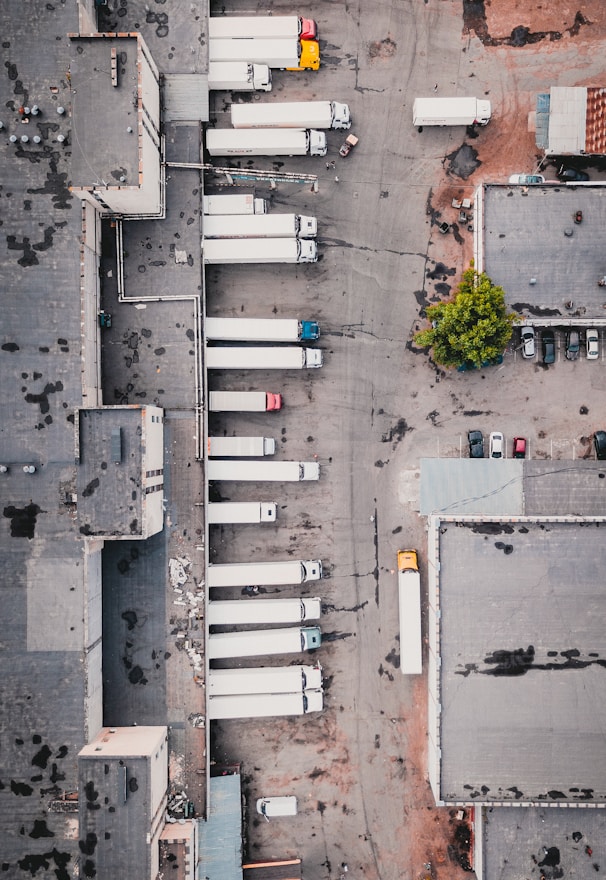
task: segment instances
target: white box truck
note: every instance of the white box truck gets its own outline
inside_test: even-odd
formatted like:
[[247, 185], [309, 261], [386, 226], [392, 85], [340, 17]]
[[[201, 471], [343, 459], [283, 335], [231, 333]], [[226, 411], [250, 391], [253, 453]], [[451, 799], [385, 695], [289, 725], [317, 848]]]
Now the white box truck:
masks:
[[226, 437], [208, 437], [208, 455], [211, 457], [249, 457], [275, 455], [276, 446], [274, 438], [258, 437]]
[[263, 215], [247, 215], [233, 216], [217, 215], [204, 218], [202, 231], [204, 238], [287, 238], [315, 238], [317, 234], [317, 218], [312, 216], [289, 214], [265, 214]]
[[304, 665], [297, 665], [281, 667], [262, 667], [235, 669], [218, 669], [210, 671], [207, 681], [207, 691], [210, 696], [215, 696], [247, 694], [288, 693], [297, 693], [309, 690], [320, 690], [322, 686], [322, 666], [318, 664], [314, 666]]
[[352, 126], [349, 106], [343, 102], [329, 101], [277, 102], [268, 103], [231, 103], [231, 122], [235, 129], [277, 128], [314, 129], [348, 129]]
[[209, 62], [223, 62], [244, 61], [256, 64], [265, 64], [272, 68], [291, 70], [320, 69], [320, 54], [318, 41], [312, 40], [300, 41], [296, 36], [270, 39], [250, 38], [237, 39], [227, 38], [209, 38]]
[[259, 38], [266, 39], [289, 38], [299, 38], [305, 40], [317, 40], [317, 26], [315, 20], [294, 16], [210, 16], [208, 23], [209, 28], [208, 33], [210, 39], [222, 39]]
[[273, 502], [266, 502], [253, 501], [249, 502], [227, 502], [209, 503], [207, 507], [207, 520], [210, 525], [221, 524], [253, 524], [269, 522], [276, 522], [277, 514], [277, 504]]
[[242, 718], [293, 716], [322, 711], [323, 705], [323, 696], [322, 691], [307, 691], [303, 693], [285, 694], [260, 694], [238, 695], [210, 696], [208, 700], [208, 717], [211, 721]]
[[265, 64], [252, 64], [245, 61], [237, 61], [233, 62], [209, 62], [208, 83], [209, 90], [248, 91], [272, 91], [272, 80], [270, 68]]
[[319, 479], [320, 471], [318, 462], [281, 461], [237, 460], [209, 459], [207, 466], [207, 479], [215, 481], [255, 481], [259, 482], [268, 481], [288, 482], [293, 481], [313, 481]]
[[208, 654], [209, 660], [229, 659], [250, 656], [267, 656], [275, 654], [299, 653], [304, 651], [317, 649], [321, 644], [321, 632], [318, 626], [300, 627], [244, 631], [228, 633], [218, 633], [209, 635], [207, 643]]
[[480, 100], [474, 97], [433, 97], [429, 98], [416, 98], [413, 105], [413, 124], [418, 127], [429, 126], [464, 126], [477, 124], [486, 125], [491, 117], [491, 103], [487, 100]]
[[320, 368], [323, 363], [323, 353], [321, 349], [304, 348], [289, 346], [279, 346], [265, 347], [245, 346], [233, 347], [206, 347], [205, 364], [208, 369], [287, 369]]
[[208, 409], [212, 412], [252, 412], [279, 411], [282, 406], [282, 395], [278, 393], [255, 391], [210, 391]]
[[399, 604], [400, 638], [400, 666], [402, 674], [422, 674], [421, 592], [420, 577], [417, 554], [415, 550], [402, 550], [397, 553]]
[[206, 149], [211, 157], [238, 156], [325, 156], [327, 152], [327, 144], [326, 135], [324, 131], [297, 129], [206, 129]]
[[321, 612], [321, 598], [305, 598], [245, 599], [221, 601], [212, 601], [208, 603], [207, 623], [212, 626], [235, 626], [251, 624], [276, 624], [299, 623], [310, 620], [319, 620]]
[[287, 342], [315, 340], [320, 337], [320, 328], [318, 322], [311, 320], [302, 320], [290, 318], [221, 318], [206, 317], [204, 324], [206, 339], [247, 342]]
[[241, 264], [264, 263], [308, 263], [317, 261], [317, 244], [314, 240], [294, 239], [216, 239], [204, 240], [202, 251], [203, 259], [206, 264]]
[[204, 215], [238, 215], [265, 214], [267, 211], [267, 201], [262, 198], [257, 198], [250, 194], [220, 194], [216, 195], [203, 196], [203, 211]]
[[207, 587], [230, 587], [263, 585], [267, 586], [284, 585], [295, 585], [321, 579], [322, 575], [322, 564], [320, 560], [288, 560], [284, 561], [208, 564]]

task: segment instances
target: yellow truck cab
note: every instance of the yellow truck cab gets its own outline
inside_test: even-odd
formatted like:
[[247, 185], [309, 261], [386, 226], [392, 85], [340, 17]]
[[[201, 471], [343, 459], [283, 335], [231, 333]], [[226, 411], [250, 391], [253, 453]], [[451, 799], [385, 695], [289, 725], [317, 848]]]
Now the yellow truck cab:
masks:
[[303, 70], [305, 69], [318, 70], [320, 66], [320, 55], [319, 44], [317, 40], [300, 40], [300, 46], [299, 67], [287, 68], [289, 70]]
[[398, 571], [418, 571], [418, 561], [417, 552], [414, 550], [399, 550], [397, 556]]

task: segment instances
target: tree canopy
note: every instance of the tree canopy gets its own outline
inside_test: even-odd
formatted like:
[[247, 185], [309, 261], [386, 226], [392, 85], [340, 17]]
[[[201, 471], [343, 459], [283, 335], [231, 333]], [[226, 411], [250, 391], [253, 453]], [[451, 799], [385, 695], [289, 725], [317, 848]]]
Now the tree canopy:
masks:
[[451, 300], [429, 306], [426, 311], [431, 327], [416, 334], [415, 341], [420, 346], [433, 349], [434, 360], [444, 366], [459, 366], [464, 365], [478, 367], [496, 361], [503, 353], [513, 333], [513, 326], [519, 319], [515, 313], [506, 311], [504, 290], [499, 286], [495, 285], [486, 274], [475, 272], [473, 261], [464, 274]]

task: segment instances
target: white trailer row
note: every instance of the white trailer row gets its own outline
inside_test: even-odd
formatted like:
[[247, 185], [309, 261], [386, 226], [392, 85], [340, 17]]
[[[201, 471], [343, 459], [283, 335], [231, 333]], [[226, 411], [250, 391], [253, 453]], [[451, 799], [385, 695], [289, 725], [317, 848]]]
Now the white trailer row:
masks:
[[312, 240], [293, 238], [271, 239], [250, 239], [212, 239], [204, 240], [202, 244], [202, 254], [205, 264], [297, 263], [317, 262], [317, 243]]
[[292, 214], [258, 214], [237, 216], [217, 215], [204, 217], [202, 230], [204, 239], [255, 238], [315, 238], [317, 234], [317, 218], [309, 216]]
[[318, 663], [314, 666], [300, 665], [277, 667], [263, 667], [232, 669], [210, 669], [207, 684], [207, 693], [212, 697], [245, 694], [265, 694], [302, 693], [308, 690], [320, 690], [322, 686], [322, 667]]
[[274, 438], [258, 437], [208, 437], [208, 453], [209, 457], [261, 457], [275, 454], [276, 446]]
[[282, 404], [281, 394], [277, 393], [257, 391], [210, 391], [208, 409], [212, 412], [251, 412], [280, 411]]
[[321, 613], [321, 598], [257, 598], [220, 601], [211, 601], [208, 606], [207, 621], [210, 626], [230, 626], [268, 624], [294, 624], [310, 620], [319, 620]]
[[286, 346], [259, 347], [255, 346], [239, 346], [211, 347], [207, 346], [205, 354], [205, 364], [208, 369], [239, 369], [243, 370], [260, 369], [289, 369], [320, 368], [323, 364], [323, 353], [321, 349]]
[[228, 633], [217, 633], [209, 635], [207, 644], [208, 656], [210, 660], [219, 660], [253, 656], [268, 656], [276, 654], [284, 654], [297, 653], [318, 648], [321, 644], [321, 632], [319, 626], [286, 628], [244, 631]]
[[296, 129], [227, 129], [207, 129], [206, 134], [206, 149], [211, 157], [234, 156], [325, 156], [327, 152], [326, 132], [300, 127]]
[[281, 461], [233, 460], [209, 459], [207, 467], [207, 475], [209, 480], [220, 481], [249, 481], [257, 482], [272, 481], [289, 482], [318, 480], [320, 475], [319, 462]]
[[262, 198], [257, 198], [250, 194], [219, 194], [203, 196], [203, 215], [240, 215], [263, 214], [267, 213], [267, 201]]
[[321, 579], [322, 575], [322, 564], [320, 560], [289, 560], [283, 561], [212, 564], [208, 565], [208, 587], [233, 587], [255, 585], [293, 585]]
[[232, 62], [209, 62], [208, 85], [209, 90], [250, 91], [272, 91], [272, 78], [270, 68], [265, 64], [252, 64], [245, 61], [236, 61]]
[[320, 327], [316, 321], [302, 320], [294, 318], [220, 318], [206, 317], [204, 324], [206, 339], [216, 340], [246, 342], [284, 342], [306, 340], [314, 340], [320, 338]]
[[320, 63], [319, 44], [315, 41], [306, 41], [302, 42], [295, 36], [274, 38], [243, 38], [239, 39], [225, 38], [213, 38], [209, 40], [208, 48], [209, 54], [209, 62], [230, 62], [243, 61], [253, 64], [265, 64], [269, 67], [284, 70], [319, 69]]
[[313, 691], [309, 690], [302, 693], [286, 694], [259, 694], [228, 696], [211, 696], [208, 700], [208, 716], [210, 720], [224, 720], [228, 719], [282, 716], [293, 716], [322, 711], [323, 707], [323, 694], [321, 690]]
[[275, 523], [277, 518], [277, 504], [273, 502], [253, 501], [249, 502], [229, 502], [209, 503], [207, 510], [208, 523], [212, 525], [223, 524], [244, 524]]
[[351, 116], [348, 104], [334, 101], [304, 101], [300, 102], [231, 103], [231, 121], [234, 129], [280, 128], [303, 129], [349, 129], [351, 125]]
[[306, 40], [317, 40], [317, 26], [314, 20], [292, 15], [288, 16], [236, 16], [222, 15], [220, 16], [211, 16], [208, 21], [208, 34], [210, 39], [247, 39], [254, 38], [265, 39], [298, 38]]

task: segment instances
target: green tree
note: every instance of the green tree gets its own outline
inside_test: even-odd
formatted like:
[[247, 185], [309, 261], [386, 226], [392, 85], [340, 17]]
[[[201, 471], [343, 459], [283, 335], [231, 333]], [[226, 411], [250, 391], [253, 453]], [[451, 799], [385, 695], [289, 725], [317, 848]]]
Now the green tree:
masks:
[[486, 274], [475, 272], [473, 261], [463, 274], [461, 281], [451, 300], [430, 306], [425, 310], [432, 327], [415, 334], [415, 342], [420, 346], [433, 349], [434, 361], [444, 366], [459, 366], [465, 363], [478, 367], [497, 358], [502, 354], [512, 335], [514, 325], [519, 319], [515, 313], [506, 311], [504, 290], [499, 286], [495, 285]]

